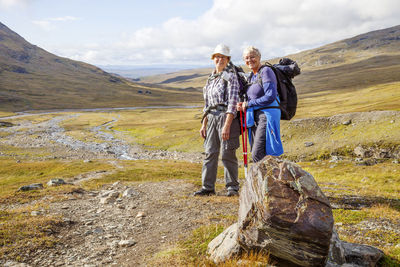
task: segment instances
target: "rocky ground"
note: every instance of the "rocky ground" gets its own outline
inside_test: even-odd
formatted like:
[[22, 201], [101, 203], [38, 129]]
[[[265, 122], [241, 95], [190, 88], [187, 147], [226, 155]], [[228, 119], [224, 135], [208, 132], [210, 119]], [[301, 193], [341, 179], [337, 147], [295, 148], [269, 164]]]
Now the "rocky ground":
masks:
[[[236, 213], [238, 207], [237, 198], [224, 202], [214, 201], [210, 198], [194, 198], [191, 193], [196, 189], [193, 185], [180, 181], [137, 184], [128, 186], [117, 183], [99, 191], [77, 191], [69, 195], [67, 200], [51, 204], [49, 210], [44, 211], [38, 210], [35, 214], [42, 215], [42, 213], [54, 215], [61, 215], [65, 223], [55, 235], [60, 240], [54, 249], [38, 251], [24, 258], [24, 262], [32, 266], [145, 266], [154, 254], [173, 245], [177, 240], [187, 237], [193, 229], [211, 221], [216, 223], [221, 222], [217, 215], [228, 216]], [[9, 261], [7, 266], [14, 266]]]
[[[197, 227], [211, 222], [218, 223], [228, 216], [236, 216], [238, 208], [238, 197], [230, 198], [223, 196], [225, 192], [219, 192], [217, 197], [196, 198], [191, 195], [198, 187], [184, 181], [173, 180], [165, 182], [160, 182], [124, 184], [117, 182], [98, 191], [77, 190], [67, 195], [66, 201], [52, 202], [48, 196], [49, 208], [45, 210], [38, 209], [32, 212], [32, 216], [60, 215], [63, 219], [63, 226], [53, 233], [61, 241], [52, 249], [40, 250], [27, 255], [22, 255], [23, 264], [4, 259], [0, 261], [1, 265], [12, 266], [145, 266], [155, 253], [174, 245], [177, 241], [186, 237]], [[52, 158], [65, 159], [82, 159], [87, 160], [99, 158], [110, 159], [115, 165], [118, 159], [183, 159], [194, 162], [199, 162], [203, 159], [201, 153], [181, 153], [164, 151], [144, 150], [138, 146], [130, 145], [123, 141], [115, 138], [107, 132], [109, 124], [91, 129], [102, 142], [98, 143], [83, 142], [68, 136], [59, 123], [76, 115], [59, 115], [50, 120], [35, 124], [27, 120], [23, 120], [11, 127], [0, 128], [4, 135], [0, 140], [1, 145], [12, 146], [28, 149], [37, 148], [45, 148], [51, 151]], [[77, 185], [86, 180], [98, 178], [105, 174], [96, 172], [73, 178], [69, 182]], [[6, 157], [13, 155], [2, 152]]]

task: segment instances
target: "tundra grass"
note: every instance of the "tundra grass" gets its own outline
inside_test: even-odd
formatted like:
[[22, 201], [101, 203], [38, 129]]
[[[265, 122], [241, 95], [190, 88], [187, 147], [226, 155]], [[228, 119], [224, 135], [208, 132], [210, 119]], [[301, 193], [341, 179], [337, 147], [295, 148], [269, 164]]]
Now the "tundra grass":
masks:
[[[33, 161], [16, 161], [12, 159], [7, 159], [3, 158], [0, 162], [0, 187], [1, 191], [0, 198], [0, 203], [26, 202], [30, 200], [39, 198], [45, 195], [50, 191], [59, 189], [53, 189], [37, 190], [25, 192], [16, 192], [21, 186], [36, 183], [41, 183], [45, 185], [50, 179], [57, 178], [61, 178], [65, 179], [72, 178], [83, 173], [96, 171], [113, 169], [114, 167], [109, 164], [100, 161], [96, 162], [86, 163], [82, 161], [59, 161], [55, 160]], [[61, 190], [65, 187], [56, 187]]]
[[38, 158], [43, 159], [48, 157], [52, 157], [52, 153], [47, 149], [42, 147], [30, 147], [29, 149], [21, 147], [17, 147], [6, 145], [1, 145], [0, 143], [0, 151], [2, 156], [5, 156], [9, 158], [12, 157], [17, 160], [18, 159], [26, 159], [30, 160], [34, 158]]
[[[39, 203], [44, 203], [44, 201], [38, 201], [35, 205], [28, 202], [46, 197], [46, 201], [58, 201], [62, 200], [65, 194], [77, 188], [73, 185], [68, 185], [56, 187], [46, 187], [46, 183], [53, 178], [62, 178], [67, 179], [86, 172], [108, 170], [113, 168], [110, 164], [101, 162], [84, 163], [83, 161], [58, 161], [54, 160], [34, 161], [16, 161], [13, 159], [2, 158], [0, 162], [0, 202], [1, 206], [0, 215], [0, 258], [6, 257], [7, 259], [22, 260], [25, 255], [38, 249], [44, 249], [52, 247], [58, 240], [50, 234], [62, 225], [62, 219], [56, 216], [50, 216], [45, 214], [46, 206]], [[17, 192], [17, 189], [21, 186], [33, 183], [42, 183], [45, 188], [40, 190], [35, 190], [23, 192]], [[36, 216], [31, 215], [32, 210], [44, 210], [44, 214]], [[18, 208], [18, 203], [27, 203]]]
[[62, 225], [62, 219], [56, 216], [31, 216], [31, 210], [37, 210], [38, 207], [28, 206], [27, 207], [8, 210], [0, 210], [0, 258], [4, 258], [13, 259], [17, 261], [23, 260], [23, 257], [26, 256], [26, 252], [34, 251], [38, 249], [44, 249], [53, 247], [57, 241], [55, 237], [49, 234], [53, 232], [58, 227]]
[[0, 134], [0, 138], [6, 137], [12, 134], [13, 133], [7, 132], [2, 132], [1, 130]]
[[[360, 196], [377, 200], [382, 199], [400, 200], [400, 164], [387, 161], [371, 166], [359, 166], [354, 162], [341, 161], [337, 163], [334, 163], [326, 161], [315, 161], [313, 162], [307, 162], [299, 163], [300, 166], [312, 174], [317, 182], [321, 184], [321, 186], [328, 186], [328, 192], [332, 194], [335, 197], [340, 197], [346, 195]], [[400, 206], [396, 208], [400, 210]]]
[[114, 121], [118, 119], [119, 115], [112, 112], [103, 112], [99, 113], [85, 112], [83, 113], [79, 113], [79, 116], [66, 120], [60, 123], [60, 126], [64, 128], [66, 134], [78, 140], [86, 142], [102, 142], [105, 140], [102, 140], [96, 136], [96, 132], [93, 131], [94, 128], [98, 127], [100, 131], [106, 132], [105, 125]]
[[201, 109], [152, 109], [150, 110], [138, 110], [127, 112], [121, 112], [121, 118], [113, 125], [113, 130], [121, 132], [128, 136], [133, 137], [134, 142], [148, 147], [152, 147], [157, 149], [172, 150], [176, 150], [189, 152], [202, 151], [203, 139], [199, 136], [200, 122], [202, 114]]
[[[200, 122], [203, 112], [198, 108], [191, 109], [146, 109], [126, 111], [100, 112], [82, 112], [76, 117], [64, 121], [59, 124], [66, 130], [66, 134], [82, 141], [91, 142], [103, 142], [103, 140], [93, 132], [94, 127], [99, 127], [103, 131], [111, 134], [118, 138], [135, 145], [140, 144], [146, 149], [158, 149], [174, 151], [197, 152], [203, 152], [203, 139], [199, 136]], [[316, 105], [308, 105], [307, 107], [298, 109], [298, 113], [293, 121], [281, 121], [281, 133], [285, 152], [284, 157], [297, 160], [327, 158], [333, 153], [341, 155], [350, 155], [357, 145], [376, 145], [390, 147], [395, 147], [399, 145], [400, 135], [400, 123], [397, 113], [350, 113], [339, 117], [304, 119], [295, 119], [307, 115], [314, 115], [306, 109]], [[318, 103], [318, 111], [324, 110], [322, 103]], [[351, 120], [351, 125], [346, 125], [341, 124], [346, 120]], [[305, 142], [313, 142], [313, 146], [305, 147]], [[32, 121], [39, 121], [45, 119], [32, 117]], [[241, 154], [241, 148], [237, 151], [240, 158]], [[103, 125], [107, 125], [108, 129]]]
[[[400, 251], [397, 246], [400, 242], [400, 164], [396, 163], [392, 163], [388, 161], [371, 166], [358, 166], [353, 162], [343, 162], [333, 163], [326, 161], [316, 161], [299, 163], [304, 169], [311, 173], [319, 184], [321, 188], [330, 199], [333, 204], [338, 201], [340, 203], [347, 200], [351, 200], [349, 204], [354, 209], [334, 209], [333, 213], [336, 225], [340, 238], [345, 241], [370, 245], [378, 247], [385, 252], [386, 257], [383, 261], [390, 262], [396, 262], [400, 263]], [[392, 266], [388, 263], [386, 263], [382, 266]]]
[[394, 82], [392, 83], [380, 84], [356, 90], [349, 89], [344, 91], [323, 91], [305, 94], [299, 96], [298, 106], [295, 118], [315, 117], [324, 116], [331, 116], [336, 114], [340, 114], [354, 112], [364, 112], [382, 110], [400, 110], [400, 82]]
[[[284, 156], [295, 159], [302, 157], [310, 159], [316, 159], [330, 157], [330, 154], [334, 153], [339, 155], [348, 156], [352, 155], [354, 148], [360, 145], [364, 145], [368, 147], [376, 147], [394, 149], [400, 145], [400, 120], [396, 119], [398, 115], [395, 111], [376, 114], [364, 113], [346, 114], [341, 117], [321, 118], [299, 120], [295, 120], [281, 123], [281, 133], [285, 152]], [[306, 147], [305, 142], [313, 142], [312, 146]], [[350, 121], [350, 125], [344, 125], [344, 121]]]
[[135, 161], [122, 161], [118, 163], [124, 168], [119, 169], [112, 173], [104, 176], [98, 179], [94, 179], [81, 184], [88, 189], [98, 189], [103, 185], [113, 183], [117, 181], [130, 182], [150, 182], [163, 181], [175, 179], [185, 179], [192, 182], [201, 181], [200, 174], [201, 176], [201, 164], [182, 161], [162, 160], [139, 160]]
[[16, 114], [12, 112], [0, 111], [0, 122], [2, 117], [6, 117], [15, 115]]
[[10, 122], [17, 125], [20, 124], [27, 122], [33, 124], [38, 124], [49, 120], [57, 116], [59, 116], [59, 114], [31, 114], [33, 115], [29, 115], [12, 118], [8, 120], [6, 120]]
[[187, 239], [179, 241], [176, 246], [160, 252], [158, 253], [151, 259], [150, 264], [154, 265], [171, 266], [219, 266], [223, 267], [234, 266], [266, 266], [270, 261], [268, 254], [258, 254], [254, 253], [241, 255], [240, 257], [225, 260], [224, 262], [217, 265], [208, 259], [207, 250], [208, 244], [223, 231], [226, 225], [218, 224], [212, 224], [208, 225], [203, 225], [192, 231], [191, 235]]

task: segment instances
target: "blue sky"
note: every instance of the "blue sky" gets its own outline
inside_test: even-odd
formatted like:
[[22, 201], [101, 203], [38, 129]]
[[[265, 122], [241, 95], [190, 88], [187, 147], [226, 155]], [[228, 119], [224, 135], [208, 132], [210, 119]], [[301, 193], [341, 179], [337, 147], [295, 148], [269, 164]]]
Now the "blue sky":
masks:
[[373, 30], [400, 25], [400, 0], [394, 0], [273, 0], [164, 0], [148, 1], [122, 0], [0, 0], [0, 21], [30, 42], [58, 55], [98, 65], [151, 65], [156, 64], [203, 65], [210, 64], [209, 55], [217, 43], [225, 43], [231, 47], [233, 60], [241, 64], [241, 50], [248, 45], [254, 45], [260, 49], [264, 59], [281, 56], [322, 45]]

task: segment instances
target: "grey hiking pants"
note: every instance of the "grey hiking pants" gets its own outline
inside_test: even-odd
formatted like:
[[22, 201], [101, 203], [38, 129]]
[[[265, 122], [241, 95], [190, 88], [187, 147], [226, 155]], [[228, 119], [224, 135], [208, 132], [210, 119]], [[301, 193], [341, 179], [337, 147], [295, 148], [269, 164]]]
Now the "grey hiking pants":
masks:
[[226, 114], [222, 111], [212, 111], [207, 116], [208, 121], [206, 137], [204, 145], [206, 156], [203, 163], [202, 172], [202, 188], [206, 190], [215, 190], [215, 184], [217, 176], [218, 162], [219, 153], [222, 151], [221, 159], [224, 166], [224, 176], [227, 190], [239, 190], [238, 173], [238, 161], [236, 155], [236, 150], [240, 145], [239, 141], [240, 131], [240, 126], [236, 118], [233, 119], [230, 131], [230, 139], [226, 141], [222, 140], [222, 130], [225, 122]]
[[255, 112], [254, 110], [254, 120], [255, 124], [251, 129], [251, 133], [252, 141], [250, 145], [251, 147], [251, 154], [253, 162], [257, 162], [263, 159], [266, 155], [266, 129], [267, 119], [264, 113], [260, 110], [256, 110]]

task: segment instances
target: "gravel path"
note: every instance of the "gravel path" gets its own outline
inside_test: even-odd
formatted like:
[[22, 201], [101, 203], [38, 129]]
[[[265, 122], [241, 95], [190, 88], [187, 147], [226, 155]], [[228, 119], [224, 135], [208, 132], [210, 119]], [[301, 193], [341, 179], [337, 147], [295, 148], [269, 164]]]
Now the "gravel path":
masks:
[[[22, 257], [22, 261], [30, 266], [152, 266], [148, 263], [157, 252], [174, 247], [177, 241], [188, 237], [192, 231], [204, 224], [217, 223], [227, 224], [226, 218], [236, 214], [238, 209], [238, 198], [217, 197], [211, 198], [196, 198], [191, 195], [196, 186], [182, 181], [175, 180], [171, 181], [126, 185], [116, 183], [99, 191], [78, 191], [70, 194], [67, 201], [52, 203], [47, 211], [38, 210], [37, 213], [44, 216], [48, 214], [61, 216], [64, 221], [64, 225], [59, 232], [53, 233], [60, 240], [54, 248], [50, 249], [37, 251]], [[9, 266], [19, 266], [14, 263]]]

